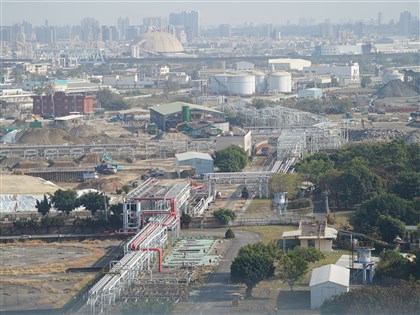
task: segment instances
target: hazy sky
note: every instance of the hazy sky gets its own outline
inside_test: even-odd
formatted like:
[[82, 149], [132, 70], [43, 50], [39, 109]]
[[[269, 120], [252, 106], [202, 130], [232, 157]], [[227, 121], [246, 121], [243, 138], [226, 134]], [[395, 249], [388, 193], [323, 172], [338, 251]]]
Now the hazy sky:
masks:
[[164, 1], [154, 0], [145, 1], [139, 0], [52, 0], [0, 0], [1, 15], [0, 20], [1, 25], [10, 25], [24, 20], [40, 26], [47, 19], [50, 25], [80, 25], [81, 18], [89, 16], [99, 20], [101, 25], [116, 25], [117, 17], [129, 17], [132, 25], [142, 24], [143, 17], [156, 16], [167, 16], [172, 12], [180, 12], [184, 10], [196, 10], [200, 12], [202, 25], [216, 25], [226, 23], [234, 25], [242, 24], [246, 22], [259, 23], [285, 24], [289, 20], [291, 24], [297, 23], [300, 17], [313, 17], [317, 23], [329, 19], [333, 22], [369, 20], [377, 18], [378, 12], [382, 12], [382, 19], [385, 23], [392, 19], [398, 21], [400, 12], [407, 10], [418, 17], [420, 9], [418, 0], [399, 0], [395, 1], [379, 0], [366, 1], [362, 0], [320, 0], [306, 0], [236, 1], [210, 0], [204, 1], [197, 0], [185, 1], [168, 0]]

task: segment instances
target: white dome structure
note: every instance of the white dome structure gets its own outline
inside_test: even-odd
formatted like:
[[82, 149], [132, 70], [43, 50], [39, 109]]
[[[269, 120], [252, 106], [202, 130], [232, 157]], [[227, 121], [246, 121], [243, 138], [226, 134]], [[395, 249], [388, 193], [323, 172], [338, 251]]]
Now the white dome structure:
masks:
[[170, 34], [165, 32], [156, 31], [152, 31], [146, 33], [142, 35], [137, 43], [132, 46], [132, 51], [133, 57], [141, 52], [148, 53], [176, 53], [184, 51], [184, 49], [182, 45], [176, 37]]

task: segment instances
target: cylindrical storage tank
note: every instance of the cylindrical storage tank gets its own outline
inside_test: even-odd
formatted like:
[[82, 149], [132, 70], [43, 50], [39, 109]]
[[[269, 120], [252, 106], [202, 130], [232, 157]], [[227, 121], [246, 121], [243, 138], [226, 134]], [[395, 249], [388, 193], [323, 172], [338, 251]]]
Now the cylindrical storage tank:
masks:
[[228, 91], [227, 85], [228, 75], [224, 74], [218, 74], [220, 75], [215, 75], [210, 78], [211, 92], [213, 94], [220, 94], [227, 93]]
[[255, 90], [257, 93], [261, 93], [266, 91], [267, 87], [266, 77], [265, 73], [257, 71], [253, 72], [253, 74], [255, 77]]
[[228, 86], [229, 92], [230, 94], [239, 95], [250, 95], [255, 94], [255, 76], [248, 74], [238, 74], [236, 75], [232, 75], [228, 77]]
[[291, 92], [291, 88], [292, 84], [291, 79], [291, 74], [286, 72], [276, 72], [269, 75], [268, 80], [268, 90], [271, 92], [276, 92], [287, 93]]
[[189, 122], [190, 120], [190, 109], [188, 105], [183, 105], [182, 108], [182, 121], [185, 122]]
[[386, 84], [393, 80], [399, 80], [403, 81], [404, 76], [396, 70], [389, 70], [385, 71], [382, 77], [383, 84]]

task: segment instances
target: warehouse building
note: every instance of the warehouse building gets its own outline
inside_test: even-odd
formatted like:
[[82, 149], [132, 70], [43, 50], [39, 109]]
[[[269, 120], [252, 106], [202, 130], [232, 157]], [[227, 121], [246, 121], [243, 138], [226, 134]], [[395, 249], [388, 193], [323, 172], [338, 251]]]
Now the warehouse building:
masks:
[[72, 112], [77, 112], [83, 114], [89, 114], [93, 113], [93, 101], [96, 95], [71, 94], [67, 94], [63, 92], [57, 92], [52, 95], [40, 95], [32, 96], [33, 102], [33, 114], [38, 115], [45, 115], [45, 114], [57, 116], [63, 116], [68, 115]]
[[197, 152], [184, 152], [186, 153], [175, 154], [175, 167], [179, 177], [182, 170], [182, 166], [188, 166], [192, 170], [193, 170], [196, 175], [210, 173], [214, 173], [214, 162], [212, 158], [209, 154], [205, 153]]
[[173, 128], [177, 130], [180, 125], [186, 122], [197, 122], [204, 121], [216, 123], [220, 123], [225, 121], [225, 115], [224, 113], [214, 109], [198, 105], [181, 102], [171, 102], [173, 103], [159, 104], [150, 108], [150, 122], [155, 124], [159, 130], [168, 131]]

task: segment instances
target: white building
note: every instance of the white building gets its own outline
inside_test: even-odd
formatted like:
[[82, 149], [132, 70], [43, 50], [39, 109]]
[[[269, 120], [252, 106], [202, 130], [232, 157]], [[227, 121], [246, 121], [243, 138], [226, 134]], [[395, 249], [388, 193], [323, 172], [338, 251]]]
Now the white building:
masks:
[[251, 130], [247, 133], [242, 135], [236, 135], [233, 133], [229, 134], [225, 136], [217, 137], [216, 140], [215, 147], [215, 151], [219, 151], [227, 148], [232, 145], [235, 145], [240, 147], [250, 156], [252, 152], [252, 141]]
[[323, 94], [322, 91], [322, 89], [318, 88], [310, 88], [306, 89], [298, 90], [298, 97], [301, 98], [321, 98]]
[[397, 71], [399, 70], [388, 70], [383, 73], [382, 78], [383, 84], [386, 84], [394, 80], [399, 80], [403, 81], [404, 77], [405, 76]]
[[362, 54], [362, 44], [358, 44], [354, 45], [323, 45], [319, 47], [319, 51], [321, 55], [350, 55], [352, 54], [357, 55]]
[[118, 75], [113, 74], [109, 75], [104, 75], [102, 79], [104, 85], [109, 85], [115, 88], [128, 89], [132, 89], [138, 87], [138, 75], [136, 74], [126, 74]]
[[329, 227], [326, 222], [322, 223], [318, 223], [306, 222], [301, 221], [297, 230], [287, 231], [282, 233], [283, 245], [283, 249], [286, 250], [286, 246], [287, 240], [299, 240], [301, 247], [314, 247], [322, 252], [332, 252], [332, 241], [337, 238], [338, 231], [336, 229]]
[[351, 84], [360, 84], [360, 76], [359, 67], [358, 63], [354, 63], [350, 64], [336, 65], [337, 64], [329, 65], [317, 65], [309, 67], [304, 67], [304, 72], [314, 73], [317, 75], [327, 75], [334, 76], [338, 78], [340, 84], [344, 85]]
[[254, 70], [254, 64], [249, 62], [244, 61], [240, 61], [235, 64], [235, 67], [237, 71], [250, 71]]
[[309, 287], [310, 287], [311, 303], [311, 309], [316, 309], [320, 307], [325, 300], [339, 294], [348, 292], [349, 290], [350, 270], [346, 268], [331, 264], [313, 269]]
[[295, 70], [302, 71], [304, 67], [310, 67], [311, 65], [311, 61], [306, 60], [302, 59], [282, 58], [279, 58], [275, 59], [269, 59], [269, 65], [276, 70], [284, 70], [286, 71], [291, 70]]

